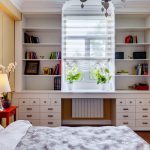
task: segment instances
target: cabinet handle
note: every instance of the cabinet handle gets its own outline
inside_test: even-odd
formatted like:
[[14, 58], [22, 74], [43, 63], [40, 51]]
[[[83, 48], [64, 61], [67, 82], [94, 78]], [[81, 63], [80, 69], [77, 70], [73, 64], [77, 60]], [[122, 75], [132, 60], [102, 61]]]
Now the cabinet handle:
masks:
[[54, 116], [52, 115], [48, 115], [49, 118], [52, 118]]
[[28, 118], [31, 118], [33, 116], [31, 115], [27, 115]]
[[26, 103], [24, 100], [23, 103]]
[[143, 101], [138, 102], [141, 104], [142, 102]]
[[133, 101], [130, 101], [130, 105], [132, 102]]
[[32, 108], [27, 108], [27, 110], [32, 110]]
[[123, 110], [130, 110], [128, 108], [124, 108]]
[[57, 102], [58, 101], [53, 102], [56, 104]]
[[126, 115], [123, 115], [124, 118], [128, 118], [130, 116]]
[[146, 122], [141, 123], [144, 125], [145, 125], [149, 124]]
[[143, 115], [144, 119], [145, 118], [149, 117], [147, 115]]
[[36, 102], [37, 101], [33, 101], [34, 105]]
[[122, 102], [121, 100], [120, 104], [124, 103]]
[[122, 123], [128, 125], [129, 123], [128, 122], [124, 122]]
[[53, 108], [48, 108], [48, 110], [53, 110]]
[[45, 104], [48, 102], [44, 101]]
[[147, 108], [143, 108], [143, 111], [147, 111], [149, 109]]
[[52, 122], [48, 122], [49, 125], [52, 125], [54, 123]]

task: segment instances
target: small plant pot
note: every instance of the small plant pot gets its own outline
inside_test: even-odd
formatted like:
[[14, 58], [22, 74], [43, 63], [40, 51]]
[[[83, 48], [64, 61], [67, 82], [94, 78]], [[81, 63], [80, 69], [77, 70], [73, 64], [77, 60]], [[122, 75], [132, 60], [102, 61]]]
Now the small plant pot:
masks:
[[2, 102], [3, 108], [9, 108], [10, 107], [10, 103], [9, 100], [3, 99]]
[[73, 90], [73, 83], [68, 83], [68, 90], [71, 91]]

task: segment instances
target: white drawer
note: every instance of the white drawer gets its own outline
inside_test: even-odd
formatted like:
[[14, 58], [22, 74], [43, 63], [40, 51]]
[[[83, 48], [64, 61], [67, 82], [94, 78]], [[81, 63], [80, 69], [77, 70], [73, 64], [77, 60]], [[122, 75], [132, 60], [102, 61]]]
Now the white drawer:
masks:
[[39, 106], [19, 106], [19, 112], [39, 112]]
[[40, 105], [47, 105], [45, 106], [50, 105], [50, 99], [40, 99]]
[[43, 126], [53, 127], [57, 127], [61, 126], [61, 121], [53, 120], [40, 120], [40, 125]]
[[19, 105], [22, 106], [30, 105], [30, 100], [28, 99], [19, 99]]
[[116, 102], [118, 106], [125, 105], [126, 103], [125, 99], [117, 99]]
[[136, 127], [150, 127], [150, 120], [136, 120]]
[[61, 120], [61, 113], [40, 113], [40, 119], [45, 120], [43, 119], [47, 120], [45, 119], [50, 119]]
[[122, 112], [122, 113], [125, 112], [132, 112], [130, 113], [135, 112], [135, 106], [118, 106], [117, 109], [117, 113]]
[[40, 106], [40, 112], [48, 112], [46, 113], [51, 112], [57, 112], [61, 113], [61, 106]]
[[123, 120], [121, 119], [126, 120], [135, 119], [135, 113], [117, 113], [117, 120]]
[[136, 105], [147, 105], [145, 106], [150, 105], [150, 99], [137, 99], [136, 101]]
[[39, 99], [30, 99], [30, 105], [34, 105], [35, 106], [40, 104]]
[[135, 101], [137, 100], [134, 99], [126, 99], [126, 105], [135, 105], [137, 103]]
[[51, 99], [51, 105], [61, 105], [61, 99]]
[[148, 113], [136, 113], [136, 119], [142, 119], [146, 120], [150, 119], [150, 114]]
[[117, 120], [117, 126], [124, 125], [126, 125], [130, 127], [135, 127], [135, 120]]
[[32, 125], [35, 126], [40, 126], [40, 120], [29, 120]]
[[39, 114], [40, 113], [19, 113], [19, 119], [22, 120], [32, 120], [30, 119], [35, 120], [36, 120], [40, 119]]
[[141, 113], [139, 112], [145, 113], [146, 112], [150, 112], [150, 106], [146, 106], [142, 105], [143, 106], [136, 106], [136, 112], [139, 113], [137, 112]]

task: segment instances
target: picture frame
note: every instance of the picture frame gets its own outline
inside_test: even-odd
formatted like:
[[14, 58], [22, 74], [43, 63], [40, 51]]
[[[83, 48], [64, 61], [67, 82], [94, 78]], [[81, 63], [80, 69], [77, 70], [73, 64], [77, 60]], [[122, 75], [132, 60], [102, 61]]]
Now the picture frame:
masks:
[[39, 73], [39, 66], [40, 62], [38, 61], [27, 61], [25, 66], [25, 70], [24, 74], [27, 75], [38, 75]]

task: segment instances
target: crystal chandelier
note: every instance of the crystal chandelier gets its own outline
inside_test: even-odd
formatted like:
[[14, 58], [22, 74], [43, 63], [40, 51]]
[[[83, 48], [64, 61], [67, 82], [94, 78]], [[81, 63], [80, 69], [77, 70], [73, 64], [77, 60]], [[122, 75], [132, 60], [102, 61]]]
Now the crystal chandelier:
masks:
[[[108, 14], [109, 2], [112, 0], [101, 0], [102, 7], [101, 10], [103, 13], [105, 10], [105, 15], [106, 17], [110, 14]], [[82, 2], [81, 7], [82, 8], [84, 8], [84, 3], [88, 0], [79, 0]]]

